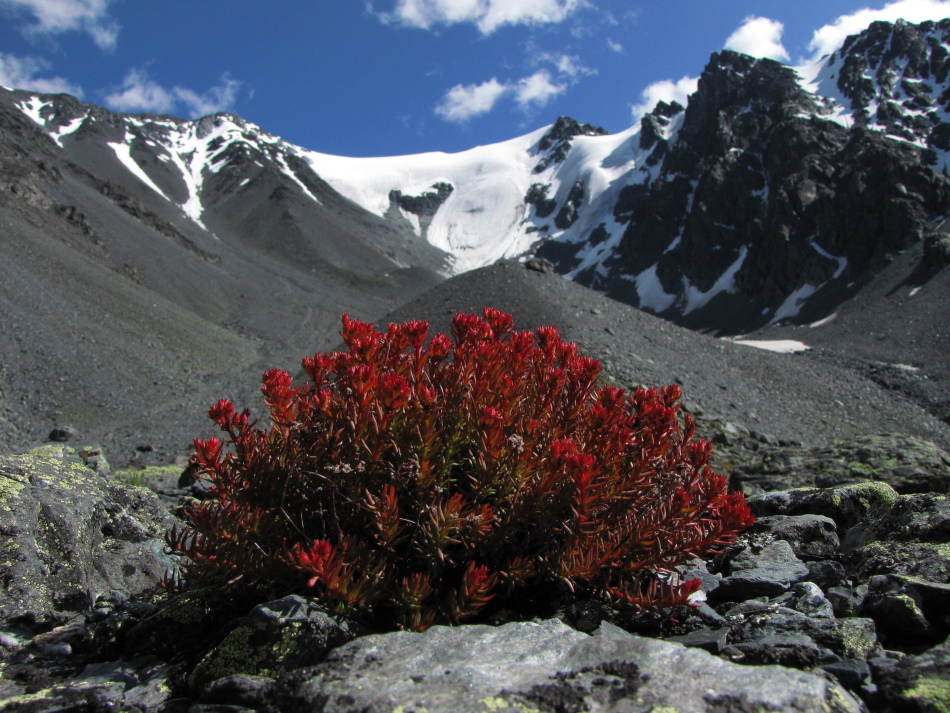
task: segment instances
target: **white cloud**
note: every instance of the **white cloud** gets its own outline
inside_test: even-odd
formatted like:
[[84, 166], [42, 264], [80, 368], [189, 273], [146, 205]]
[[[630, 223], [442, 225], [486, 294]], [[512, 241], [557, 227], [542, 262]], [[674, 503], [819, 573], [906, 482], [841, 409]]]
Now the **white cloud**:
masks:
[[190, 110], [191, 117], [196, 117], [223, 111], [227, 111], [233, 106], [242, 83], [233, 79], [227, 73], [222, 76], [220, 85], [212, 87], [202, 94], [198, 94], [192, 90], [176, 86], [174, 90], [176, 97]]
[[53, 34], [71, 31], [86, 31], [102, 50], [113, 50], [116, 44], [120, 26], [109, 14], [109, 7], [115, 0], [0, 0], [0, 5], [31, 14], [35, 20], [35, 24], [27, 26], [27, 32], [34, 33]]
[[607, 45], [610, 50], [619, 54], [623, 52], [623, 46], [618, 42], [608, 39], [607, 41]]
[[13, 55], [0, 53], [0, 86], [42, 93], [67, 93], [82, 98], [82, 88], [61, 77], [38, 77], [37, 74], [48, 69], [48, 63], [42, 60], [28, 57], [19, 58]]
[[220, 85], [212, 87], [200, 94], [190, 89], [178, 86], [168, 89], [151, 79], [145, 69], [132, 69], [126, 75], [120, 86], [104, 97], [105, 103], [118, 111], [133, 112], [171, 113], [180, 107], [192, 118], [220, 111], [226, 111], [232, 107], [242, 83], [230, 78], [228, 74], [223, 75]]
[[520, 108], [526, 110], [533, 106], [543, 106], [556, 96], [563, 93], [568, 87], [563, 84], [555, 84], [547, 71], [539, 71], [532, 75], [519, 80], [513, 88], [516, 100]]
[[117, 110], [127, 112], [144, 112], [167, 113], [172, 111], [176, 103], [174, 94], [149, 78], [147, 72], [143, 69], [132, 69], [126, 75], [120, 87], [115, 91], [104, 97], [105, 103]]
[[748, 16], [737, 30], [731, 34], [724, 45], [725, 49], [731, 50], [760, 58], [767, 58], [784, 62], [789, 61], [790, 57], [781, 41], [784, 28], [783, 23], [763, 17]]
[[543, 53], [537, 59], [537, 63], [547, 63], [554, 67], [557, 72], [563, 78], [574, 79], [581, 76], [597, 74], [596, 70], [590, 69], [581, 63], [579, 57], [565, 54]]
[[817, 59], [840, 48], [847, 37], [862, 31], [873, 22], [881, 20], [891, 22], [902, 19], [912, 23], [918, 23], [930, 20], [940, 20], [950, 16], [950, 0], [896, 0], [877, 10], [866, 8], [849, 15], [840, 16], [833, 22], [815, 31], [808, 46], [813, 55], [812, 59]]
[[426, 29], [439, 25], [449, 25], [468, 22], [474, 23], [484, 35], [488, 35], [503, 25], [554, 23], [563, 21], [577, 9], [585, 4], [585, 0], [397, 0], [392, 12], [375, 13], [384, 21]]
[[449, 90], [435, 110], [437, 114], [448, 121], [463, 122], [473, 117], [484, 114], [492, 110], [500, 98], [510, 90], [509, 86], [498, 82], [494, 77], [492, 79], [477, 85], [457, 85]]
[[634, 121], [638, 121], [646, 114], [653, 110], [660, 101], [671, 102], [675, 101], [686, 107], [689, 95], [695, 92], [698, 86], [698, 77], [683, 76], [679, 81], [663, 80], [649, 85], [641, 94], [642, 102], [631, 107]]
[[567, 84], [556, 83], [549, 72], [542, 70], [516, 81], [501, 83], [495, 78], [479, 84], [457, 85], [449, 90], [435, 109], [435, 113], [447, 121], [463, 123], [470, 119], [487, 113], [493, 110], [501, 99], [510, 95], [521, 109], [528, 112], [531, 108], [544, 106], [554, 98], [567, 90]]

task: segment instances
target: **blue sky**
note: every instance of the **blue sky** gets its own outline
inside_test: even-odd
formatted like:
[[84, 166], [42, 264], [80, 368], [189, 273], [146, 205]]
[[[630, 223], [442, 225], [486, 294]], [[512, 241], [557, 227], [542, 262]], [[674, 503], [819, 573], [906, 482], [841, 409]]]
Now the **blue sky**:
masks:
[[684, 98], [711, 54], [724, 46], [797, 65], [836, 46], [846, 35], [876, 19], [905, 18], [913, 22], [950, 16], [950, 0], [855, 1], [689, 0], [638, 2], [631, 0], [283, 0], [0, 0], [0, 85], [48, 92], [65, 91], [118, 111], [167, 113], [188, 118], [220, 110], [233, 112], [294, 143], [324, 153], [349, 156], [401, 155], [431, 151], [452, 152], [509, 139], [550, 123], [562, 113], [616, 132], [629, 127], [644, 109], [659, 98]]

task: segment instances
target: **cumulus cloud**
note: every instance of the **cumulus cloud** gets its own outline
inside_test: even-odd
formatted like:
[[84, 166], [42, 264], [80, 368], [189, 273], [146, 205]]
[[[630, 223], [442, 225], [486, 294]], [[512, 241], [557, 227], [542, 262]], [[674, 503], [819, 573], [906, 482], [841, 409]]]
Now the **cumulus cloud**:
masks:
[[579, 57], [565, 54], [549, 53], [541, 53], [535, 60], [535, 64], [547, 64], [554, 68], [558, 75], [565, 79], [573, 80], [583, 76], [597, 74], [596, 70], [591, 69], [582, 64]]
[[28, 33], [54, 34], [72, 31], [86, 31], [101, 49], [109, 51], [115, 48], [120, 28], [119, 24], [109, 15], [109, 7], [115, 0], [0, 0], [0, 5], [32, 16], [35, 22], [25, 28]]
[[614, 41], [610, 39], [607, 39], [607, 45], [610, 50], [618, 54], [623, 52], [623, 46], [618, 42]]
[[501, 99], [511, 96], [520, 108], [525, 111], [546, 105], [554, 98], [567, 90], [567, 84], [556, 82], [549, 72], [541, 70], [529, 76], [513, 81], [502, 83], [495, 78], [480, 84], [458, 85], [449, 90], [435, 109], [436, 114], [448, 121], [462, 123], [492, 111]]
[[784, 28], [783, 23], [763, 17], [747, 16], [739, 28], [729, 36], [724, 46], [727, 49], [760, 58], [767, 58], [784, 62], [789, 61], [790, 57], [781, 41]]
[[41, 93], [67, 93], [81, 98], [83, 93], [81, 87], [61, 77], [41, 77], [36, 75], [47, 70], [50, 66], [44, 60], [27, 57], [17, 57], [13, 55], [0, 53], [0, 85], [12, 89], [19, 89]]
[[556, 96], [563, 93], [567, 89], [567, 85], [554, 83], [549, 73], [545, 71], [539, 71], [532, 75], [519, 80], [512, 88], [519, 107], [526, 110], [534, 106], [543, 106]]
[[172, 113], [182, 108], [191, 119], [216, 112], [229, 110], [235, 102], [241, 83], [233, 79], [227, 74], [223, 75], [220, 84], [200, 93], [190, 89], [178, 86], [168, 89], [151, 79], [145, 69], [138, 68], [128, 71], [121, 85], [104, 97], [105, 103], [116, 110], [130, 112]]
[[642, 101], [632, 107], [632, 114], [634, 121], [638, 121], [646, 114], [653, 110], [660, 101], [671, 102], [675, 101], [685, 107], [687, 104], [688, 96], [696, 91], [698, 84], [698, 77], [691, 77], [685, 76], [677, 81], [669, 80], [663, 80], [649, 85], [641, 94]]
[[449, 90], [435, 109], [437, 114], [448, 121], [463, 122], [491, 111], [502, 96], [511, 90], [509, 85], [499, 83], [496, 78], [479, 84], [465, 85], [457, 85]]
[[374, 13], [384, 21], [411, 27], [427, 29], [440, 25], [449, 25], [469, 22], [475, 24], [482, 33], [487, 35], [504, 25], [555, 23], [563, 21], [577, 9], [585, 4], [584, 0], [397, 0], [392, 12], [380, 12]]
[[879, 9], [866, 8], [849, 15], [840, 16], [833, 22], [815, 31], [808, 46], [815, 60], [840, 48], [847, 37], [862, 31], [872, 22], [881, 20], [891, 22], [902, 19], [912, 23], [918, 23], [930, 20], [939, 20], [950, 16], [950, 0], [896, 0]]

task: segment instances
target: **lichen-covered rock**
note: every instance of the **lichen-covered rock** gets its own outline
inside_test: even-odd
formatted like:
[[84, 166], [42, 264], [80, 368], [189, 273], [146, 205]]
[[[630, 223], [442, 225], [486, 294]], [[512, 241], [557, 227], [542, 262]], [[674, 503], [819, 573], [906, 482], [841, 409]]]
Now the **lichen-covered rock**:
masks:
[[274, 677], [291, 669], [314, 665], [322, 661], [330, 650], [354, 638], [354, 634], [346, 622], [332, 616], [317, 604], [297, 595], [291, 595], [280, 600], [258, 605], [225, 637], [223, 641], [201, 660], [189, 677], [191, 685], [197, 687], [217, 679], [239, 674]]
[[[950, 709], [950, 647], [945, 642], [921, 654], [909, 656], [900, 662], [890, 662], [890, 665], [872, 667], [877, 683], [878, 692], [872, 702], [871, 708], [882, 713], [941, 713]], [[872, 664], [885, 663], [872, 660]]]
[[5, 627], [13, 621], [25, 626], [60, 621], [64, 612], [89, 611], [100, 593], [115, 589], [136, 592], [155, 586], [177, 564], [163, 553], [162, 536], [174, 520], [151, 491], [124, 485], [80, 463], [51, 456], [13, 455], [0, 457], [0, 626]]
[[434, 627], [421, 634], [406, 632], [360, 638], [335, 650], [322, 665], [290, 674], [277, 682], [275, 704], [280, 711], [318, 709], [327, 713], [352, 713], [370, 710], [425, 710], [429, 713], [512, 710], [531, 711], [627, 711], [792, 710], [842, 713], [861, 710], [861, 704], [840, 686], [817, 675], [775, 666], [741, 667], [700, 650], [632, 635], [605, 624], [592, 637], [576, 631], [554, 619], [536, 623], [519, 623], [500, 626]]
[[778, 515], [803, 515], [808, 514], [825, 515], [835, 521], [839, 532], [845, 532], [852, 527], [861, 523], [879, 519], [887, 515], [898, 501], [900, 496], [889, 484], [877, 482], [865, 482], [857, 484], [832, 488], [809, 488], [765, 493], [752, 497], [747, 501], [755, 517]]
[[885, 482], [901, 494], [931, 492], [947, 493], [950, 489], [950, 454], [929, 441], [902, 435], [888, 434], [866, 436], [819, 447], [796, 446], [763, 448], [747, 462], [735, 467], [730, 481], [732, 486], [750, 495], [766, 492], [808, 487], [829, 488], [869, 481]]

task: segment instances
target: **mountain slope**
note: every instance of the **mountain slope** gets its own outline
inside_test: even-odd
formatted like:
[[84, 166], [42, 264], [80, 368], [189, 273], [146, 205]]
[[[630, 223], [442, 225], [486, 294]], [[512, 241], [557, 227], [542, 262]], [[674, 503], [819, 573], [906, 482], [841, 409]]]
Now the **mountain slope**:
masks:
[[[456, 154], [364, 159], [333, 157], [297, 147], [238, 117], [221, 113], [192, 122], [165, 116], [116, 114], [67, 96], [0, 90], [0, 404], [0, 448], [42, 437], [53, 426], [71, 422], [129, 459], [145, 438], [161, 459], [186, 450], [208, 403], [223, 395], [252, 392], [259, 370], [273, 365], [293, 369], [302, 355], [334, 346], [341, 311], [372, 320], [450, 276], [507, 258], [543, 255], [566, 277], [696, 330], [729, 333], [763, 330], [769, 337], [784, 325], [811, 324], [838, 313], [837, 321], [796, 337], [815, 348], [794, 364], [849, 363], [862, 384], [895, 388], [946, 420], [949, 377], [945, 365], [947, 255], [944, 219], [950, 211], [950, 20], [919, 25], [876, 23], [814, 66], [794, 68], [729, 52], [714, 54], [686, 108], [662, 103], [636, 126], [615, 135], [566, 117], [521, 138]], [[725, 410], [755, 420], [741, 404], [755, 401], [755, 417], [782, 424], [780, 409], [758, 391]], [[687, 333], [675, 332], [670, 354], [694, 346]], [[686, 369], [699, 379], [710, 372], [698, 363]], [[812, 394], [802, 375], [794, 387]], [[939, 426], [922, 422], [925, 432], [939, 434]], [[563, 306], [551, 304], [552, 316], [562, 318]], [[901, 339], [870, 339], [881, 332]]]
[[800, 353], [776, 353], [697, 333], [553, 275], [541, 273], [509, 261], [466, 273], [441, 283], [380, 321], [430, 320], [432, 331], [448, 331], [455, 312], [480, 312], [485, 305], [513, 313], [519, 329], [531, 329], [544, 325], [556, 325], [568, 340], [577, 342], [586, 354], [602, 359], [606, 376], [620, 387], [681, 383], [689, 410], [705, 419], [718, 419], [741, 424], [781, 440], [815, 444], [872, 433], [904, 433], [950, 445], [950, 427], [897, 391], [891, 390], [846, 367], [812, 359]]
[[242, 122], [219, 116], [192, 123], [169, 118], [117, 115], [65, 96], [43, 96], [3, 90], [0, 94], [0, 364], [0, 448], [44, 438], [53, 426], [69, 424], [104, 443], [116, 459], [138, 458], [136, 446], [151, 445], [157, 460], [187, 451], [192, 437], [207, 425], [202, 412], [223, 394], [251, 392], [263, 367], [294, 366], [304, 354], [333, 345], [341, 310], [364, 316], [377, 315], [438, 281], [445, 256], [426, 244], [408, 237], [335, 193], [303, 167], [287, 174], [285, 156], [266, 157], [267, 142], [246, 125], [226, 156], [214, 153], [220, 134], [237, 131]]

